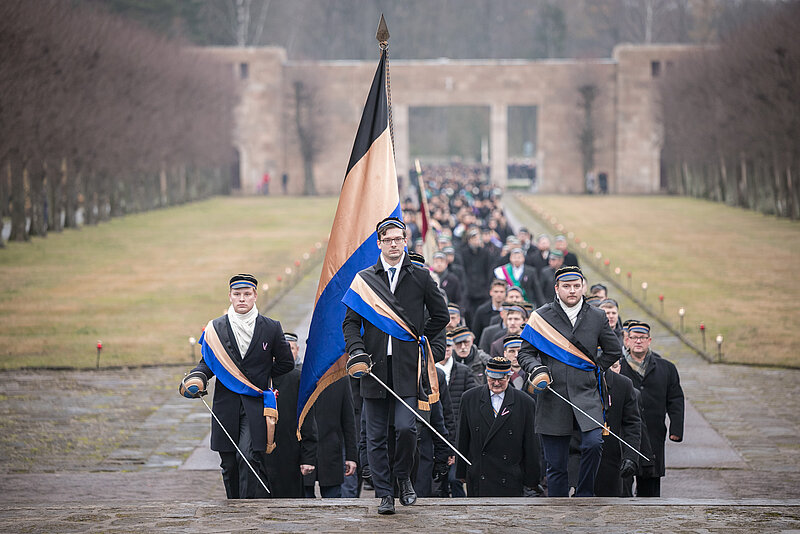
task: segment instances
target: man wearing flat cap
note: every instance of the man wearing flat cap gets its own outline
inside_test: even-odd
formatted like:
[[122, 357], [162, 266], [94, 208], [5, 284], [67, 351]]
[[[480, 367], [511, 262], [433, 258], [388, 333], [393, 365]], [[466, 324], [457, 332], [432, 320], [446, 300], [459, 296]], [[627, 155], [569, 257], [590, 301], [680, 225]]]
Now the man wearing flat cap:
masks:
[[570, 440], [574, 429], [579, 429], [581, 438], [580, 446], [581, 454], [579, 478], [575, 496], [592, 496], [603, 447], [603, 426], [597, 424], [557, 396], [554, 391], [577, 406], [597, 421], [603, 423], [608, 401], [602, 382], [602, 373], [622, 356], [619, 341], [609, 326], [606, 314], [601, 310], [586, 303], [584, 299], [585, 281], [580, 267], [568, 266], [555, 271], [554, 300], [533, 312], [521, 335], [524, 340], [517, 358], [538, 395], [536, 402], [536, 431], [541, 434], [544, 456], [547, 462], [548, 497], [567, 497], [569, 492], [568, 467]]
[[536, 487], [540, 476], [538, 439], [534, 429], [535, 402], [526, 394], [509, 386], [511, 371], [511, 361], [503, 357], [490, 358], [486, 366], [487, 385], [473, 388], [463, 395], [460, 415], [458, 449], [466, 454], [473, 466], [469, 466], [461, 458], [457, 460], [456, 477], [466, 482], [468, 497], [523, 497], [526, 488]]
[[[295, 366], [291, 350], [279, 322], [259, 314], [256, 304], [258, 281], [251, 274], [237, 274], [229, 280], [229, 296], [230, 306], [226, 314], [209, 322], [200, 340], [203, 356], [198, 364], [181, 384], [180, 391], [186, 397], [199, 397], [205, 394], [207, 381], [216, 375], [217, 381], [214, 390], [213, 409], [222, 426], [212, 417], [211, 449], [220, 453], [222, 475], [228, 499], [269, 497], [261, 483], [269, 484], [265, 463], [266, 457], [277, 445], [274, 441], [274, 425], [278, 417], [274, 394], [270, 391], [271, 379], [289, 373]], [[258, 479], [237, 452], [231, 437], [258, 474]]]
[[[407, 236], [404, 223], [397, 218], [389, 217], [378, 223], [376, 229], [380, 255], [375, 265], [359, 272], [343, 301], [348, 307], [343, 324], [343, 334], [350, 361], [368, 361], [371, 366], [370, 374], [376, 376], [412, 407], [424, 406], [427, 396], [425, 380], [432, 375], [427, 387], [439, 386], [434, 363], [444, 357], [444, 336], [440, 335], [449, 321], [447, 305], [428, 269], [414, 265], [405, 251]], [[394, 477], [397, 481], [401, 505], [412, 505], [417, 499], [410, 477], [417, 441], [416, 416], [392, 397], [374, 378], [364, 376], [360, 381], [360, 392], [363, 399], [367, 456], [376, 496], [381, 499], [378, 514], [394, 514]], [[415, 341], [405, 341], [385, 332], [396, 326], [401, 329], [400, 322], [414, 332]], [[431, 343], [433, 354], [427, 353], [423, 365], [419, 343], [423, 336]], [[375, 315], [373, 322], [364, 317], [377, 314], [376, 305], [391, 310], [391, 317]], [[394, 441], [393, 464], [389, 465], [389, 439]], [[389, 427], [393, 420], [394, 433], [389, 436]]]
[[[684, 427], [684, 398], [677, 367], [650, 349], [651, 340], [649, 324], [639, 321], [630, 321], [628, 325], [628, 341], [629, 353], [622, 359], [620, 373], [633, 381], [633, 386], [641, 392], [642, 408], [642, 416], [645, 421], [649, 439], [654, 455], [654, 469], [652, 473], [640, 473], [636, 478], [636, 496], [641, 497], [660, 497], [660, 478], [665, 475], [665, 442], [667, 435], [672, 442], [679, 442], [683, 440]], [[669, 430], [664, 422], [669, 417]]]

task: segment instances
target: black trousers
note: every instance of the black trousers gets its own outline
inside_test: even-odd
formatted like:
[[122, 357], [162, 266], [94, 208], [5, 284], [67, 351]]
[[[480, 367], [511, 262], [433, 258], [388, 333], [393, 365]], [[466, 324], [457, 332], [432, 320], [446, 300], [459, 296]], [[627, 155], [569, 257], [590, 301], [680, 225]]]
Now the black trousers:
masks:
[[660, 497], [660, 477], [648, 477], [636, 476], [636, 497]]
[[[269, 495], [243, 459], [237, 452], [220, 452], [222, 476], [228, 499], [243, 499], [268, 498]], [[244, 407], [240, 405], [238, 436], [234, 434], [230, 435], [236, 440], [240, 450], [246, 455], [251, 465], [256, 471], [263, 482], [269, 486], [268, 476], [265, 469], [266, 461], [266, 451], [253, 451], [250, 429]]]
[[[392, 399], [368, 399], [364, 398], [364, 409], [366, 428], [366, 439], [368, 463], [370, 467], [376, 497], [394, 496], [394, 487], [392, 476], [399, 480], [410, 478], [416, 448], [417, 436], [416, 419], [414, 414], [400, 403]], [[388, 444], [391, 415], [395, 433], [391, 438], [394, 442], [392, 467], [390, 466]], [[404, 401], [413, 407], [417, 402], [416, 397], [405, 397]]]

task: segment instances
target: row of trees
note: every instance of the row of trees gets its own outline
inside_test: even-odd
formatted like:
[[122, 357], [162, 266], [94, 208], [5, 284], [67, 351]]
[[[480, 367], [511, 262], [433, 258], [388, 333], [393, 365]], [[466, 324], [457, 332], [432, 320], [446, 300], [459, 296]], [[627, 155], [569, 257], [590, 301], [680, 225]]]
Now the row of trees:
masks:
[[180, 0], [102, 0], [114, 11], [136, 19], [159, 32], [185, 38], [196, 44], [249, 46], [274, 45], [285, 47], [290, 59], [375, 59], [373, 35], [381, 13], [385, 14], [392, 37], [392, 57], [396, 59], [453, 58], [513, 58], [608, 57], [617, 43], [708, 42], [753, 16], [755, 12], [771, 8], [771, 0], [353, 0]]
[[664, 126], [663, 177], [670, 192], [696, 196], [794, 219], [800, 218], [800, 57], [800, 2], [788, 2], [776, 7], [776, 11], [759, 22], [727, 36], [721, 43], [677, 64], [667, 74], [661, 88], [662, 119]]
[[230, 183], [231, 137], [235, 93], [234, 78], [229, 68], [125, 20], [91, 8], [57, 0], [5, 0], [0, 6], [0, 147], [0, 216], [11, 218], [11, 240], [21, 240], [78, 225], [80, 217], [89, 224], [124, 214], [188, 201], [223, 191]]

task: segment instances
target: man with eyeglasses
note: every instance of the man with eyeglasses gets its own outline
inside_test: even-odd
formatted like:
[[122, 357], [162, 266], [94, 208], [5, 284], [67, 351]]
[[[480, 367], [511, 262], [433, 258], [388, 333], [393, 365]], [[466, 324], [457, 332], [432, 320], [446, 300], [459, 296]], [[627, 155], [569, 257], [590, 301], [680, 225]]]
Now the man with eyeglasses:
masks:
[[463, 395], [460, 417], [458, 447], [469, 459], [473, 466], [468, 466], [461, 458], [457, 460], [456, 477], [466, 482], [468, 497], [523, 497], [526, 489], [537, 486], [540, 476], [538, 439], [534, 430], [535, 403], [526, 393], [509, 386], [512, 369], [511, 361], [503, 357], [496, 357], [489, 360], [486, 365], [487, 385], [473, 388]]
[[[357, 276], [370, 288], [374, 284], [373, 294], [430, 342], [433, 361], [444, 357], [444, 337], [440, 335], [450, 320], [447, 305], [428, 269], [415, 265], [405, 251], [407, 236], [405, 224], [396, 217], [388, 217], [376, 225], [377, 243], [380, 253], [376, 264], [361, 271]], [[395, 401], [377, 381], [369, 377], [360, 378], [360, 393], [362, 397], [366, 432], [366, 450], [376, 496], [381, 499], [378, 514], [395, 514], [394, 500], [395, 494], [393, 478], [397, 480], [400, 502], [404, 506], [413, 504], [417, 499], [410, 477], [417, 441], [416, 417], [405, 406]], [[372, 365], [371, 372], [413, 407], [417, 406], [422, 394], [418, 372], [428, 372], [422, 367], [419, 341], [406, 341], [390, 336], [384, 329], [386, 325], [374, 324], [349, 307], [342, 325], [347, 351], [353, 359], [367, 359]], [[389, 438], [394, 441], [393, 462], [389, 460]], [[393, 420], [394, 432], [390, 435], [388, 431]]]
[[[642, 401], [642, 416], [645, 421], [650, 442], [654, 455], [654, 471], [652, 476], [636, 476], [636, 496], [641, 497], [660, 497], [660, 478], [665, 475], [665, 441], [668, 433], [670, 441], [679, 442], [683, 440], [684, 406], [684, 397], [677, 368], [670, 362], [664, 359], [650, 349], [651, 340], [649, 324], [637, 320], [628, 324], [628, 341], [629, 353], [622, 359], [620, 373], [629, 378], [641, 393]], [[669, 417], [669, 433], [665, 423], [665, 416]]]

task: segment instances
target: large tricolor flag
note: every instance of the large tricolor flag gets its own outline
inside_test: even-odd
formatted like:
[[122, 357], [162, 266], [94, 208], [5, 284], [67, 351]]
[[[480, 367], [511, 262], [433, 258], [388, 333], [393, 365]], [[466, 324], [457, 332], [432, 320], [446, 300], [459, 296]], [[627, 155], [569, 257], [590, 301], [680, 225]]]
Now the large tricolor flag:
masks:
[[346, 375], [346, 355], [342, 326], [346, 311], [342, 298], [358, 272], [376, 263], [380, 252], [377, 245], [376, 223], [389, 216], [402, 217], [392, 141], [389, 125], [389, 106], [386, 87], [387, 53], [384, 48], [366, 101], [342, 188], [318, 287], [302, 371], [298, 403], [298, 429], [319, 395], [327, 386]]

